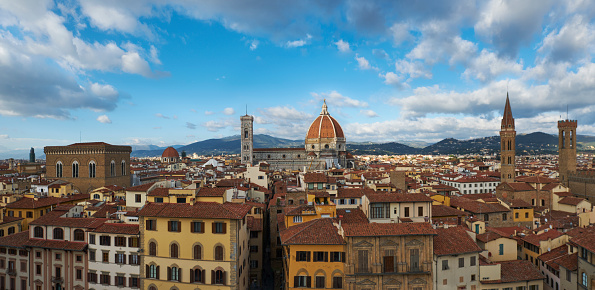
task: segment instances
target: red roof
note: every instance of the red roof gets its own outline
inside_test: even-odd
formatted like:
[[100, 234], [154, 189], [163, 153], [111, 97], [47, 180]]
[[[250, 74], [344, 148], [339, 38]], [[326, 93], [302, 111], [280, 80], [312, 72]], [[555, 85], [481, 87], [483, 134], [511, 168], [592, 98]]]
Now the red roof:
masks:
[[327, 180], [327, 176], [323, 173], [306, 173], [304, 176], [304, 182], [307, 183], [325, 183], [329, 180]]
[[432, 202], [434, 200], [424, 194], [420, 193], [377, 193], [368, 195], [367, 196], [371, 204], [372, 203], [388, 203], [392, 202], [396, 203], [401, 202]]
[[328, 114], [328, 112], [326, 109], [326, 104], [324, 104], [323, 109], [321, 113], [312, 123], [309, 129], [307, 134], [306, 139], [327, 138], [345, 138], [342, 128], [336, 120]]
[[460, 216], [468, 216], [469, 214], [465, 212], [458, 210], [454, 208], [443, 205], [432, 205], [432, 217], [439, 217]]
[[80, 200], [89, 199], [89, 194], [76, 194], [65, 197], [61, 198], [55, 197], [50, 197], [40, 198], [36, 200], [33, 198], [21, 198], [20, 200], [7, 204], [5, 208], [20, 209], [33, 209], [55, 205], [62, 203], [76, 200]]
[[455, 255], [468, 253], [481, 252], [482, 250], [467, 233], [465, 229], [461, 227], [450, 227], [448, 228], [440, 228], [436, 229], [436, 236], [434, 236], [434, 254], [439, 256], [448, 255]]
[[559, 201], [560, 204], [564, 204], [569, 205], [576, 206], [580, 203], [584, 201], [586, 199], [576, 197], [568, 196], [566, 196]]
[[501, 266], [501, 279], [497, 280], [482, 280], [481, 283], [484, 284], [491, 284], [510, 283], [524, 281], [542, 280], [545, 278], [534, 265], [530, 261], [526, 260], [514, 260], [510, 261], [498, 262]]
[[342, 188], [342, 187], [337, 189], [336, 199], [337, 198], [360, 198], [364, 195], [376, 194], [375, 193], [375, 191], [370, 188], [366, 187], [367, 188]]
[[317, 245], [339, 245], [346, 244], [342, 236], [338, 234], [338, 228], [333, 224], [333, 220], [329, 218], [320, 218], [289, 227], [279, 233], [282, 244], [294, 244]]
[[162, 154], [162, 157], [173, 158], [179, 158], [179, 156], [178, 152], [175, 148], [171, 147], [169, 147], [165, 149]]
[[423, 223], [361, 223], [347, 224], [343, 225], [344, 231], [346, 236], [395, 236], [418, 235], [435, 235], [436, 233], [430, 224], [421, 222]]
[[103, 223], [102, 225], [92, 231], [101, 233], [122, 234], [133, 235], [137, 235], [140, 233], [138, 224], [133, 224], [113, 223]]
[[156, 182], [150, 182], [152, 183], [143, 184], [131, 187], [129, 187], [125, 190], [129, 191], [144, 192], [145, 192], [149, 190]]
[[247, 213], [251, 210], [252, 206], [244, 204], [232, 203], [223, 203], [223, 204], [212, 202], [197, 202], [193, 205], [189, 204], [157, 203], [150, 203], [144, 206], [138, 213], [139, 216], [156, 217], [189, 218], [201, 218], [224, 219], [241, 219], [245, 217]]

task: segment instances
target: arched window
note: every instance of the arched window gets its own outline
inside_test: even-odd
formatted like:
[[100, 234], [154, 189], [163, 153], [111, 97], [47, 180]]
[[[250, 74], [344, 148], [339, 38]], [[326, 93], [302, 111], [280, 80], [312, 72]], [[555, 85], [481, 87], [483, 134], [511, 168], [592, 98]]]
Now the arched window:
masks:
[[225, 284], [225, 272], [221, 270], [217, 270], [216, 272], [215, 270], [215, 283], [213, 284]]
[[93, 199], [97, 200], [101, 200], [99, 199], [101, 198], [99, 194], [94, 194], [93, 197]]
[[324, 148], [327, 149], [329, 149], [329, 145], [327, 144], [325, 144]]
[[157, 254], [157, 247], [155, 242], [150, 242], [149, 245], [149, 255], [152, 256], [156, 256]]
[[116, 166], [115, 161], [112, 160], [110, 164], [110, 176], [116, 176]]
[[60, 240], [64, 239], [64, 233], [62, 228], [54, 228], [53, 233], [53, 239]]
[[167, 280], [174, 281], [179, 281], [180, 279], [180, 273], [181, 269], [175, 266], [169, 268], [169, 279]]
[[74, 178], [78, 178], [79, 176], [79, 163], [76, 161], [75, 160], [72, 164], [72, 177]]
[[74, 240], [77, 241], [84, 241], [84, 231], [80, 229], [76, 229], [75, 231], [74, 229]]
[[195, 245], [193, 248], [193, 256], [195, 260], [201, 260], [202, 256], [202, 247], [199, 245]]
[[60, 178], [63, 177], [63, 165], [61, 161], [58, 161], [56, 164], [56, 177]]
[[207, 271], [199, 269], [191, 269], [191, 275], [190, 280], [191, 278], [191, 283], [205, 283], [205, 272]]
[[37, 238], [43, 238], [44, 234], [44, 229], [42, 227], [38, 226], [37, 225], [34, 229], [34, 237]]
[[14, 234], [15, 232], [15, 227], [9, 227], [8, 230], [8, 235]]
[[151, 286], [147, 289], [152, 290], [156, 290], [158, 289], [154, 286]]
[[170, 257], [173, 258], [178, 258], [178, 245], [174, 243], [170, 245]]
[[216, 246], [215, 251], [215, 260], [223, 260], [223, 255], [224, 257], [223, 251], [223, 247], [221, 246]]
[[96, 163], [94, 161], [90, 161], [92, 162], [89, 162], [89, 177], [91, 178], [95, 178], [96, 176]]
[[123, 176], [127, 175], [126, 170], [126, 162], [123, 160], [122, 159], [121, 166], [121, 175]]
[[[149, 278], [156, 278], [157, 276], [157, 267], [154, 265], [150, 265], [149, 268], [149, 272], [148, 274]], [[150, 287], [149, 289], [151, 289]]]

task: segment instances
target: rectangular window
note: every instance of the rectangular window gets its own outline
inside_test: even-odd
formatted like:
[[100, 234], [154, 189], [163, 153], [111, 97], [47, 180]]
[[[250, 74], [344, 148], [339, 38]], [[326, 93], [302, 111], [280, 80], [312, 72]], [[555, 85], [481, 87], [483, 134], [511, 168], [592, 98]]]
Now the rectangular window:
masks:
[[250, 260], [250, 267], [251, 269], [255, 269], [258, 268], [258, 261], [256, 260]]
[[141, 203], [141, 194], [135, 194], [135, 202], [137, 203]]
[[129, 255], [129, 264], [134, 265], [139, 265], [139, 256], [134, 254], [130, 254], [132, 255]]
[[258, 238], [259, 236], [259, 232], [257, 231], [251, 231], [250, 234], [250, 238]]
[[366, 250], [358, 250], [358, 264], [357, 272], [360, 273], [366, 273], [370, 272], [370, 269], [368, 267], [368, 251]]
[[325, 277], [323, 276], [316, 276], [315, 283], [315, 287], [318, 288], [325, 288]]
[[101, 274], [101, 284], [108, 285], [110, 285], [111, 280], [109, 274]]
[[139, 247], [139, 238], [137, 237], [129, 237], [128, 240], [128, 246], [131, 247]]
[[125, 277], [121, 276], [117, 276], [116, 279], [116, 286], [125, 286]]
[[82, 280], [82, 270], [80, 269], [76, 269], [76, 279], [78, 280]]
[[204, 222], [192, 222], [191, 228], [193, 233], [204, 233]]
[[95, 261], [96, 259], [96, 254], [95, 250], [90, 250], [89, 253], [89, 260], [91, 261]]
[[342, 277], [338, 276], [339, 277], [333, 277], [333, 283], [332, 288], [337, 289], [342, 289], [343, 287], [342, 283], [343, 281]]
[[349, 203], [352, 205], [358, 204], [357, 203], [356, 199], [352, 198], [349, 200]]
[[20, 271], [25, 272], [27, 271], [27, 262], [23, 261], [21, 261], [20, 266]]
[[33, 212], [29, 211], [26, 212], [26, 217], [29, 218], [33, 218]]
[[96, 283], [97, 283], [97, 274], [95, 273], [90, 273], [89, 272], [88, 277], [89, 282]]
[[316, 262], [328, 262], [328, 252], [316, 251], [314, 252], [313, 253], [313, 261]]
[[311, 277], [309, 276], [295, 276], [294, 279], [294, 287], [303, 287], [310, 288], [311, 281]]
[[41, 275], [42, 269], [42, 265], [38, 264], [36, 266], [36, 275]]
[[126, 238], [124, 237], [115, 237], [115, 246], [120, 247], [126, 247]]
[[168, 221], [168, 231], [171, 232], [179, 232], [181, 231], [180, 222], [178, 221]]
[[470, 266], [475, 266], [476, 264], [476, 258], [477, 257], [473, 256], [471, 257], [470, 258]]
[[424, 216], [424, 210], [422, 206], [421, 206], [419, 207], [418, 208], [418, 216], [420, 217]]
[[89, 244], [95, 244], [95, 234], [90, 234], [89, 237]]
[[155, 231], [156, 229], [156, 220], [146, 220], [146, 230], [151, 230]]
[[410, 209], [409, 207], [405, 207], [404, 210], [404, 217], [409, 217], [410, 215]]
[[250, 246], [250, 252], [258, 252], [258, 246]]
[[139, 286], [139, 282], [138, 277], [131, 277], [130, 280], [130, 284], [129, 286], [134, 288], [138, 288]]
[[567, 269], [566, 272], [566, 280], [570, 282], [571, 282], [571, 274], [572, 274], [570, 270]]
[[293, 218], [293, 222], [296, 223], [301, 223], [302, 221], [302, 216], [294, 216]]
[[115, 262], [118, 264], [126, 264], [126, 255], [122, 253], [117, 253], [115, 256]]
[[463, 268], [465, 263], [464, 264], [465, 259], [463, 258], [459, 258], [459, 268]]
[[448, 260], [443, 260], [442, 263], [442, 270], [447, 270], [449, 269]]
[[102, 262], [107, 263], [109, 262], [109, 252], [103, 252], [102, 255]]
[[503, 244], [499, 244], [499, 255], [503, 255], [504, 253], [504, 246]]
[[345, 252], [331, 252], [331, 258], [330, 262], [345, 262]]
[[186, 203], [186, 198], [177, 198], [176, 200], [178, 204], [185, 203]]
[[308, 251], [297, 251], [296, 254], [296, 261], [309, 262], [310, 260], [310, 252]]
[[215, 222], [211, 225], [213, 225], [213, 231], [211, 232], [216, 233], [225, 234], [226, 232], [226, 223], [222, 222]]
[[111, 238], [112, 237], [103, 235], [101, 236], [100, 237], [100, 245], [106, 246], [110, 246], [111, 244]]

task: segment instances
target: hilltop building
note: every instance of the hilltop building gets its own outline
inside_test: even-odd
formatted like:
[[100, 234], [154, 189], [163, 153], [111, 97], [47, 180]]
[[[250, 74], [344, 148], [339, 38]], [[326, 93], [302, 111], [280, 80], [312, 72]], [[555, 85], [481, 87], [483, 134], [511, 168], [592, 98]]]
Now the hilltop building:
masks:
[[338, 121], [329, 114], [326, 103], [324, 101], [320, 115], [312, 122], [306, 135], [304, 148], [253, 148], [253, 117], [248, 115], [241, 116], [241, 153], [242, 163], [251, 165], [265, 162], [269, 164], [271, 168], [279, 169], [298, 170], [320, 170], [334, 168], [346, 168], [353, 167], [353, 157], [346, 150], [346, 139], [343, 131]]

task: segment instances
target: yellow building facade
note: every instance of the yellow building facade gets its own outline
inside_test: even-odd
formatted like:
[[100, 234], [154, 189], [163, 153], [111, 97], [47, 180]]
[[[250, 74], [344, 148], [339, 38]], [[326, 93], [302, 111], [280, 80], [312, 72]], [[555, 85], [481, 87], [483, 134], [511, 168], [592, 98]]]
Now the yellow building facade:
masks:
[[147, 289], [180, 289], [249, 289], [249, 234], [246, 217], [252, 206], [243, 204], [198, 202], [194, 204], [154, 203], [147, 204], [139, 213], [139, 220], [141, 232], [141, 289]]

